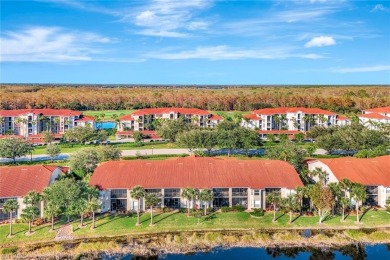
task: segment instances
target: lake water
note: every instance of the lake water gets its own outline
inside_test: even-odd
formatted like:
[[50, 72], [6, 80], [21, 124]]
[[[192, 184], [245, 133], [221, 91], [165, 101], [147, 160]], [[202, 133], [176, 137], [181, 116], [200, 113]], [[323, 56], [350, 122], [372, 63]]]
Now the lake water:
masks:
[[383, 259], [390, 259], [390, 244], [367, 245], [367, 246], [355, 244], [336, 249], [322, 248], [243, 248], [231, 248], [227, 249], [223, 248], [217, 248], [209, 252], [203, 253], [185, 254], [168, 254], [157, 257], [141, 257], [129, 255], [119, 258], [126, 260], [155, 260], [159, 259], [174, 260], [200, 260], [211, 259], [215, 260], [236, 259], [246, 260], [247, 259], [310, 259], [329, 260], [334, 259], [338, 260], [351, 259], [355, 260], [362, 259], [374, 259], [378, 260]]

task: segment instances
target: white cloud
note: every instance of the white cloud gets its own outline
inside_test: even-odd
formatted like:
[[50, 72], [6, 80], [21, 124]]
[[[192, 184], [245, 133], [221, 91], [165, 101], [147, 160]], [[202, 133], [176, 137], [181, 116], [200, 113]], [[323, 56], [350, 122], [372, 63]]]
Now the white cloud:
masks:
[[204, 47], [198, 47], [192, 50], [188, 50], [177, 52], [171, 52], [149, 53], [145, 56], [151, 58], [173, 60], [196, 59], [219, 60], [227, 60], [250, 59], [283, 59], [292, 58], [315, 59], [319, 59], [324, 57], [319, 55], [310, 53], [308, 54], [303, 54], [293, 53], [289, 50], [284, 49], [280, 48], [264, 49], [260, 50], [252, 49], [242, 49], [232, 48], [223, 44], [218, 46]]
[[390, 8], [386, 7], [381, 4], [376, 4], [378, 5], [375, 5], [373, 9], [372, 8], [371, 12], [381, 12], [379, 11], [386, 12], [390, 12]]
[[172, 37], [184, 37], [188, 36], [188, 31], [203, 30], [207, 29], [209, 23], [198, 19], [194, 21], [194, 16], [196, 15], [196, 11], [202, 10], [211, 6], [211, 1], [205, 0], [177, 1], [179, 0], [153, 0], [151, 3], [141, 7], [136, 12], [132, 12], [123, 16], [121, 20], [123, 22], [130, 22], [143, 29], [135, 33], [149, 36]]
[[317, 47], [329, 46], [337, 44], [336, 43], [336, 42], [332, 37], [326, 36], [318, 36], [320, 37], [316, 37], [312, 38], [309, 42], [308, 41], [305, 45], [306, 48]]
[[342, 73], [358, 73], [371, 72], [390, 71], [390, 66], [388, 65], [375, 65], [377, 66], [362, 67], [346, 68], [342, 68], [332, 69], [333, 72]]
[[26, 62], [55, 62], [78, 61], [87, 61], [92, 60], [91, 54], [96, 54], [100, 52], [99, 49], [93, 46], [98, 44], [111, 42], [111, 39], [89, 32], [84, 32], [66, 31], [65, 29], [57, 27], [32, 27], [21, 31], [13, 32], [4, 32], [0, 39], [1, 50], [0, 61], [3, 62], [17, 62], [21, 61]]

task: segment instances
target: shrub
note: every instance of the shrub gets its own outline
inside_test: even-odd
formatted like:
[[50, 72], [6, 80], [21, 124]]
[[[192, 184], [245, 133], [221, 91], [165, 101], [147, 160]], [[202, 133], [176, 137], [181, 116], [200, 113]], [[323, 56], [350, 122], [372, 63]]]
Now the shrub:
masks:
[[265, 212], [265, 210], [264, 210], [260, 208], [261, 209], [253, 209], [253, 211], [249, 213], [251, 214], [251, 215], [256, 217], [260, 217], [264, 216]]
[[7, 248], [3, 248], [1, 251], [1, 253], [5, 255], [8, 254], [13, 254], [17, 253], [18, 249], [17, 247], [11, 247]]
[[221, 208], [221, 212], [225, 212], [223, 213], [228, 212], [234, 211], [233, 210], [233, 208], [226, 206], [222, 207]]
[[216, 243], [220, 243], [224, 240], [221, 234], [216, 232], [207, 232], [205, 235], [205, 239], [207, 242], [214, 243], [212, 242]]
[[245, 208], [241, 205], [237, 205], [232, 207], [233, 211], [241, 212], [245, 211]]
[[[167, 207], [163, 207], [162, 210], [163, 214], [164, 213], [172, 212], [174, 210], [171, 208]], [[180, 211], [181, 213], [181, 208]]]

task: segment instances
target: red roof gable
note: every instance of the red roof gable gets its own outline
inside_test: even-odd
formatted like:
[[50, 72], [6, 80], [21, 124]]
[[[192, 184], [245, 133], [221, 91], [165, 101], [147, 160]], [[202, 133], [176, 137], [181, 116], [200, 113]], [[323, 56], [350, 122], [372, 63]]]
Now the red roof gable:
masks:
[[79, 116], [82, 114], [81, 112], [67, 109], [20, 109], [18, 110], [0, 110], [0, 116], [5, 117], [13, 117], [18, 116], [25, 115], [29, 113], [36, 114], [41, 114], [45, 116]]
[[341, 121], [345, 121], [350, 120], [350, 118], [340, 115], [337, 115], [336, 120]]
[[210, 114], [208, 111], [195, 108], [148, 108], [144, 109], [138, 110], [132, 113], [132, 115], [144, 115], [161, 114], [173, 112], [183, 114], [203, 115], [208, 115]]
[[208, 119], [211, 121], [223, 120], [223, 117], [219, 115], [210, 115], [212, 116]]
[[377, 113], [370, 113], [366, 114], [358, 115], [359, 118], [377, 119], [385, 119], [390, 120], [390, 117], [382, 115], [383, 114]]
[[125, 115], [120, 117], [120, 120], [125, 121], [134, 121], [135, 120], [131, 114], [129, 115]]
[[273, 160], [249, 160], [223, 159], [200, 157], [188, 157], [186, 158], [178, 158], [161, 161], [148, 161], [144, 160], [126, 161], [113, 161], [102, 163], [95, 171], [90, 180], [90, 184], [98, 187], [101, 189], [107, 189], [122, 188], [129, 189], [136, 185], [140, 185], [146, 188], [181, 188], [185, 187], [204, 188], [231, 187], [247, 187], [254, 188], [277, 187], [285, 187], [290, 189], [303, 185], [295, 169], [288, 162]]
[[243, 114], [242, 117], [245, 118], [252, 120], [262, 120], [262, 118], [257, 116], [257, 114], [253, 113], [251, 114]]
[[390, 113], [390, 106], [387, 106], [385, 107], [374, 108], [362, 110], [365, 112], [369, 112], [384, 113]]
[[327, 165], [333, 173], [338, 180], [345, 178], [349, 179], [350, 181], [360, 183], [364, 185], [383, 185], [390, 188], [390, 156], [382, 156], [375, 158], [360, 158], [348, 157], [329, 159], [323, 159], [313, 160], [308, 162], [309, 164], [314, 162], [319, 161]]
[[91, 116], [82, 115], [79, 119], [75, 120], [76, 122], [83, 121], [95, 121], [95, 118]]
[[269, 108], [261, 109], [253, 111], [253, 113], [261, 115], [265, 115], [282, 114], [291, 113], [302, 112], [306, 114], [316, 114], [331, 115], [335, 115], [336, 113], [321, 109], [317, 108], [313, 108], [293, 107], [281, 107], [279, 108]]
[[[18, 166], [0, 167], [0, 197], [22, 197], [30, 191], [42, 192], [49, 184], [51, 176], [53, 171], [58, 167], [52, 166], [33, 165], [35, 166]], [[60, 169], [63, 171], [66, 169]]]

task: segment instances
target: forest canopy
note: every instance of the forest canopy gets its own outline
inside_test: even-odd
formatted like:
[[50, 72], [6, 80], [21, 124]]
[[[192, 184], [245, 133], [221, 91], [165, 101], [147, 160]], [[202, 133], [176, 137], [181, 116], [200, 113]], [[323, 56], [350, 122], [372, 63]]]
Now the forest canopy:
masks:
[[232, 87], [169, 87], [165, 86], [157, 87], [112, 87], [90, 86], [77, 86], [9, 85], [3, 84], [0, 89], [0, 109], [46, 108], [84, 110], [103, 110], [136, 109], [154, 107], [193, 107], [208, 110], [229, 111], [233, 110], [240, 111], [249, 111], [269, 107], [316, 107], [333, 111], [339, 113], [357, 112], [363, 109], [390, 105], [390, 86], [314, 86], [290, 87], [286, 86]]

